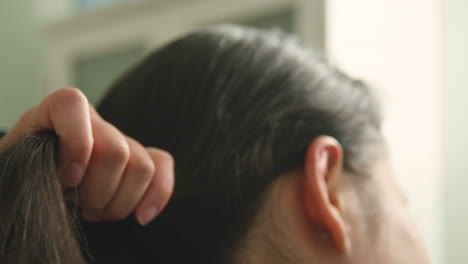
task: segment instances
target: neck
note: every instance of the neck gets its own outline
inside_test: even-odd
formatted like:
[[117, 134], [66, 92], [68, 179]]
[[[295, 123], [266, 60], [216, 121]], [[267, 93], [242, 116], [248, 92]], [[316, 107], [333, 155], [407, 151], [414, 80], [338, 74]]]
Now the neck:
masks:
[[264, 205], [256, 217], [253, 225], [244, 239], [243, 245], [239, 250], [236, 256], [234, 263], [270, 263], [274, 264], [278, 263], [310, 263], [315, 260], [321, 263], [340, 263], [336, 257], [336, 251], [331, 240], [326, 234], [323, 229], [313, 224], [305, 213], [302, 193], [298, 190], [302, 190], [303, 180], [301, 169], [280, 177], [275, 181], [266, 193]]

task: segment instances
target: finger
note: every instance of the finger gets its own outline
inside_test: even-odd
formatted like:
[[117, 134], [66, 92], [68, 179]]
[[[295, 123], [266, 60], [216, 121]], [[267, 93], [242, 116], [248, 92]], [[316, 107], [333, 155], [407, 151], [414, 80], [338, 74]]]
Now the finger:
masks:
[[130, 150], [130, 158], [118, 188], [113, 198], [102, 211], [96, 213], [99, 217], [100, 220], [121, 220], [129, 216], [135, 209], [150, 184], [155, 171], [155, 165], [152, 159], [144, 147], [136, 141], [128, 137], [126, 137]]
[[142, 225], [146, 225], [158, 215], [167, 204], [173, 191], [175, 178], [174, 175], [174, 161], [172, 157], [168, 152], [154, 148], [146, 148], [155, 165], [155, 170], [150, 184], [138, 206], [135, 212], [135, 216], [138, 222]]
[[96, 117], [92, 118], [93, 134], [95, 141], [90, 160], [84, 177], [81, 183], [78, 187], [79, 193], [79, 202], [82, 207], [88, 207], [98, 209], [103, 209], [111, 199], [118, 187], [130, 155], [130, 151], [129, 146], [123, 134], [110, 124], [101, 118]]
[[56, 91], [48, 96], [37, 106], [31, 109], [25, 113], [14, 127], [5, 137], [2, 141], [2, 147], [11, 144], [25, 136], [41, 129], [52, 129], [60, 138], [59, 148], [60, 156], [60, 160], [65, 176], [65, 181], [71, 186], [78, 184], [83, 175], [88, 161], [90, 157], [93, 144], [92, 130], [90, 120], [89, 104], [86, 98], [81, 91], [75, 88], [66, 88]]

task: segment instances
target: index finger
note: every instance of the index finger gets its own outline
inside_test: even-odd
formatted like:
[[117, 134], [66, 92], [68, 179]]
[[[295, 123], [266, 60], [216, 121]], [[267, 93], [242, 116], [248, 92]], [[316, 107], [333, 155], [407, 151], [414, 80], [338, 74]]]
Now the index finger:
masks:
[[93, 145], [92, 129], [90, 119], [90, 109], [88, 101], [85, 95], [79, 90], [75, 88], [66, 88], [56, 91], [48, 96], [37, 106], [25, 113], [14, 127], [2, 140], [2, 145], [12, 144], [17, 140], [40, 129], [52, 129], [59, 137], [59, 151], [61, 167], [64, 173], [66, 186], [76, 186], [81, 180], [90, 157]]

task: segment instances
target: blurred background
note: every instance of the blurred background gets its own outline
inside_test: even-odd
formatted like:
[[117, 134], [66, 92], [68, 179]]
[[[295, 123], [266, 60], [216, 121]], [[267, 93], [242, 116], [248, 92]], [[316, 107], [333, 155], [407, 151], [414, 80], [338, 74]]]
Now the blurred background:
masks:
[[262, 28], [277, 28], [296, 35], [303, 43], [327, 55], [332, 62], [355, 77], [363, 79], [375, 87], [385, 106], [385, 130], [393, 155], [397, 173], [403, 187], [410, 197], [412, 212], [422, 230], [434, 263], [467, 264], [468, 260], [466, 241], [468, 237], [468, 160], [468, 126], [465, 115], [468, 111], [468, 75], [465, 70], [468, 59], [468, 0], [214, 0], [0, 0], [0, 127], [11, 127], [23, 112], [37, 103], [47, 94], [56, 89], [71, 86], [80, 87], [94, 104], [113, 80], [150, 51], [173, 37], [202, 26], [218, 23], [236, 23]]

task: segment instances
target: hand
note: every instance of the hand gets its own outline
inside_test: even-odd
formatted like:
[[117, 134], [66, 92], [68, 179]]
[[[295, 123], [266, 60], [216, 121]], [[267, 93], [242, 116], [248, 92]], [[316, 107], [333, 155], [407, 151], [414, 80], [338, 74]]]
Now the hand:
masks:
[[151, 221], [166, 205], [173, 190], [174, 182], [173, 158], [169, 153], [159, 149], [150, 147], [146, 148], [136, 141], [128, 137], [102, 118], [89, 103], [81, 91], [75, 88], [64, 88], [49, 95], [37, 106], [32, 108], [23, 115], [18, 122], [0, 142], [0, 150], [16, 142], [23, 137], [41, 129], [52, 129], [59, 137], [59, 164], [63, 177], [63, 184], [65, 192], [76, 187], [78, 191], [78, 201], [82, 211], [84, 219], [91, 221], [100, 221], [119, 220], [127, 218], [133, 211], [140, 224], [144, 225]]

